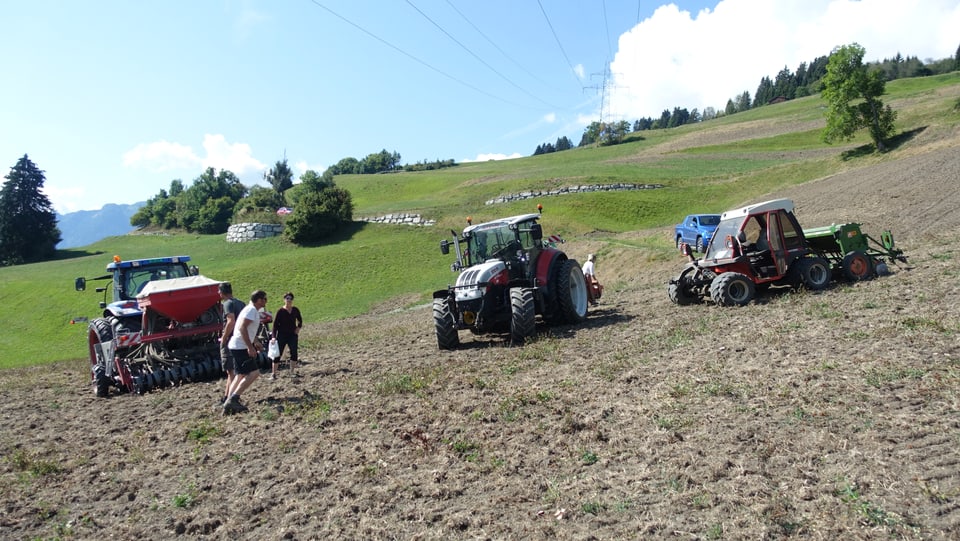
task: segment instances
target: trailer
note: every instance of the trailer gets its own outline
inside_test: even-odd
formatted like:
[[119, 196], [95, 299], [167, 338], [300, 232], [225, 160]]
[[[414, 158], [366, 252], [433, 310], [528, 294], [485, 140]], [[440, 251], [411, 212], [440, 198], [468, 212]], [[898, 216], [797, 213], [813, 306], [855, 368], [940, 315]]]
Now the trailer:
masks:
[[807, 229], [803, 229], [803, 234], [811, 248], [821, 257], [830, 262], [832, 271], [850, 281], [869, 279], [887, 272], [886, 260], [892, 263], [900, 262], [907, 263], [907, 259], [902, 250], [895, 247], [893, 235], [889, 230], [882, 231], [879, 241], [862, 232], [860, 223], [845, 223]]

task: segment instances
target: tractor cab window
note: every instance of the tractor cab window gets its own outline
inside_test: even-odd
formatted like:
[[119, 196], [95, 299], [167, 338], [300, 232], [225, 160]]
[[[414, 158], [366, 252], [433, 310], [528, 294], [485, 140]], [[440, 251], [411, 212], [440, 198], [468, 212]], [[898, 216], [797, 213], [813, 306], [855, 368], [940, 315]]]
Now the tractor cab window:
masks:
[[528, 252], [538, 246], [543, 245], [541, 241], [534, 240], [533, 233], [529, 230], [533, 223], [527, 223], [521, 224], [518, 233], [520, 241], [521, 249]]
[[125, 273], [122, 283], [124, 284], [124, 290], [128, 298], [133, 298], [151, 281], [162, 280], [174, 278], [182, 278], [189, 275], [182, 265], [172, 264], [167, 266], [159, 266], [141, 269], [139, 268], [128, 269]]
[[719, 259], [733, 257], [731, 246], [728, 246], [727, 240], [728, 236], [731, 240], [736, 239], [740, 231], [741, 220], [737, 219], [728, 219], [720, 222], [704, 256], [705, 259]]
[[795, 223], [791, 218], [789, 214], [782, 210], [778, 212], [780, 219], [781, 230], [783, 237], [785, 250], [791, 250], [803, 248], [803, 243]]
[[763, 215], [755, 215], [749, 217], [745, 222], [742, 230], [746, 239], [743, 244], [746, 251], [762, 251], [767, 246], [766, 229], [766, 217]]

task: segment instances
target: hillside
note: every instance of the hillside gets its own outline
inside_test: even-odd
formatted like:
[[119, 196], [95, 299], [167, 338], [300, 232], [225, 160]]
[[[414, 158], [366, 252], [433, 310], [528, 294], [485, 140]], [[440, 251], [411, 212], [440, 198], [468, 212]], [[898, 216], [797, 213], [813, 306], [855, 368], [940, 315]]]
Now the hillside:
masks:
[[[958, 113], [932, 110], [903, 114], [914, 121], [892, 151], [880, 156], [860, 152], [856, 144], [841, 148], [791, 146], [790, 154], [843, 155], [840, 166], [817, 178], [732, 198], [739, 204], [779, 197], [794, 198], [801, 223], [812, 226], [855, 219], [872, 235], [889, 228], [911, 261], [887, 276], [855, 284], [838, 283], [823, 292], [773, 292], [742, 308], [722, 309], [712, 305], [676, 307], [666, 297], [666, 282], [683, 266], [683, 258], [659, 248], [670, 243], [666, 226], [617, 232], [597, 229], [569, 238], [563, 249], [575, 254], [599, 253], [598, 273], [608, 288], [584, 326], [539, 327], [535, 343], [509, 348], [501, 337], [461, 335], [465, 346], [456, 352], [438, 352], [430, 310], [415, 297], [393, 296], [362, 315], [307, 326], [304, 378], [257, 381], [246, 398], [251, 412], [223, 418], [213, 408], [220, 384], [196, 384], [135, 396], [95, 399], [85, 378], [89, 362], [78, 360], [0, 371], [0, 386], [7, 401], [0, 433], [1, 528], [10, 538], [411, 539], [952, 539], [960, 528], [960, 310], [958, 306], [960, 119], [936, 123], [916, 120]], [[789, 160], [768, 143], [816, 128], [808, 121], [770, 117], [638, 145], [610, 160], [641, 165], [692, 153], [709, 158], [736, 144], [755, 160]], [[940, 104], [960, 99], [960, 83], [937, 89]], [[910, 96], [893, 105], [907, 111]], [[718, 175], [718, 186], [734, 182]]]

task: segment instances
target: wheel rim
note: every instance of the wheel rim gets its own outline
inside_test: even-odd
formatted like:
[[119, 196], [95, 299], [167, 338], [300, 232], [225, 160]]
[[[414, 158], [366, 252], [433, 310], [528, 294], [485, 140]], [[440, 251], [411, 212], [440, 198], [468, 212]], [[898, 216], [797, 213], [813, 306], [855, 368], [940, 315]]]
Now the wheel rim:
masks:
[[861, 278], [867, 275], [868, 271], [868, 265], [865, 257], [859, 255], [851, 259], [849, 267], [849, 270], [852, 275], [856, 277]]
[[742, 281], [734, 281], [729, 284], [728, 293], [730, 298], [736, 302], [743, 302], [748, 296], [748, 288]]

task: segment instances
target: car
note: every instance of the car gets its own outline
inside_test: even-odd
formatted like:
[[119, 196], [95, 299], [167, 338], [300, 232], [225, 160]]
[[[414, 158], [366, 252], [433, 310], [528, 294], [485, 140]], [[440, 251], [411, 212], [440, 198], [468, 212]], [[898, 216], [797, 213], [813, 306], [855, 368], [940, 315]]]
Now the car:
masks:
[[704, 253], [720, 221], [720, 214], [692, 214], [685, 217], [682, 222], [676, 225], [675, 230], [675, 239], [678, 250], [682, 243], [686, 243], [700, 253]]

